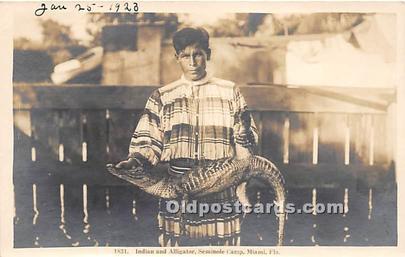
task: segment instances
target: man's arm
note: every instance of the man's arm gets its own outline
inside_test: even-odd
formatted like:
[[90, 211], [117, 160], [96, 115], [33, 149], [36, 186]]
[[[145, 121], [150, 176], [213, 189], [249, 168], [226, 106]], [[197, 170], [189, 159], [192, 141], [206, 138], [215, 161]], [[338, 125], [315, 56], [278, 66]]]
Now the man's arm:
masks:
[[239, 131], [235, 131], [235, 139], [237, 143], [243, 146], [248, 147], [255, 147], [258, 143], [258, 131], [255, 124], [254, 120], [251, 115], [250, 111], [249, 111], [245, 100], [238, 87], [235, 86], [234, 93], [234, 97], [236, 105], [236, 111], [235, 109], [236, 116], [235, 123], [240, 125], [241, 129]]
[[158, 90], [155, 90], [149, 98], [147, 102], [143, 113], [134, 132], [130, 142], [128, 160], [121, 162], [116, 165], [117, 168], [126, 168], [139, 165], [144, 165], [146, 164], [154, 166], [159, 162], [163, 147], [163, 132], [161, 124], [161, 114], [163, 106], [160, 98], [160, 94]]

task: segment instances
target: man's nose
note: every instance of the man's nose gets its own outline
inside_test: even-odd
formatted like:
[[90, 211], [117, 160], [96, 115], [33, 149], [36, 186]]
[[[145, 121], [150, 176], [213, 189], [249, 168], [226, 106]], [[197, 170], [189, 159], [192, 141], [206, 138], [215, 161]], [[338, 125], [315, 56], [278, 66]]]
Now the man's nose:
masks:
[[195, 56], [193, 55], [191, 55], [190, 60], [190, 66], [194, 66], [196, 63]]

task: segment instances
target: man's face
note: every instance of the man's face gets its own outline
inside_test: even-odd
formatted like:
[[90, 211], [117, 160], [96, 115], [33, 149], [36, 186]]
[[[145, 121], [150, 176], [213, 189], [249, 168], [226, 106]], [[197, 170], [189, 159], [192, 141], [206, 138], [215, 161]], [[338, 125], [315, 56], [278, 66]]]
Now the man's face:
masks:
[[208, 59], [207, 52], [201, 48], [197, 44], [188, 46], [177, 55], [176, 55], [178, 64], [179, 63], [184, 75], [186, 79], [194, 81], [203, 78], [206, 74], [206, 63]]

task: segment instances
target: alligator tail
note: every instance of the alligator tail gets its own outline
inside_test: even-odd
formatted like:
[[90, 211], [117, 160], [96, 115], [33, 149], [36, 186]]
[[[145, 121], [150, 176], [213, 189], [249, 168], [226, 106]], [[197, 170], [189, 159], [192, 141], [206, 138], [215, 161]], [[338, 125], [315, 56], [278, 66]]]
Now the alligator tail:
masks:
[[278, 212], [279, 225], [278, 228], [278, 244], [280, 247], [283, 243], [284, 235], [285, 217], [286, 213], [285, 212], [286, 192], [284, 187], [285, 183], [283, 176], [276, 166], [270, 161], [265, 158], [258, 156], [253, 156], [250, 160], [250, 169], [251, 173], [248, 175], [251, 177], [257, 177], [263, 179], [269, 183], [274, 191], [278, 208], [277, 212]]

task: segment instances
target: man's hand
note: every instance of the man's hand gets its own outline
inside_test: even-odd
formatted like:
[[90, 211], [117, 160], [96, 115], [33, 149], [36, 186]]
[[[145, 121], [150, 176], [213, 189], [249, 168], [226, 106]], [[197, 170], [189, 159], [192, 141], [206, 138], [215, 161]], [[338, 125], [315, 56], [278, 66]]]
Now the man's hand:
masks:
[[235, 118], [235, 124], [240, 124], [242, 129], [247, 130], [249, 130], [251, 126], [251, 116], [250, 111], [246, 108], [244, 108], [235, 113], [234, 120]]
[[251, 125], [251, 117], [250, 112], [246, 107], [245, 109], [241, 111], [240, 116], [240, 120], [242, 125], [246, 130], [250, 129]]
[[115, 165], [115, 168], [122, 169], [128, 169], [138, 167], [142, 165], [140, 161], [135, 158], [130, 158], [127, 160], [122, 161]]

